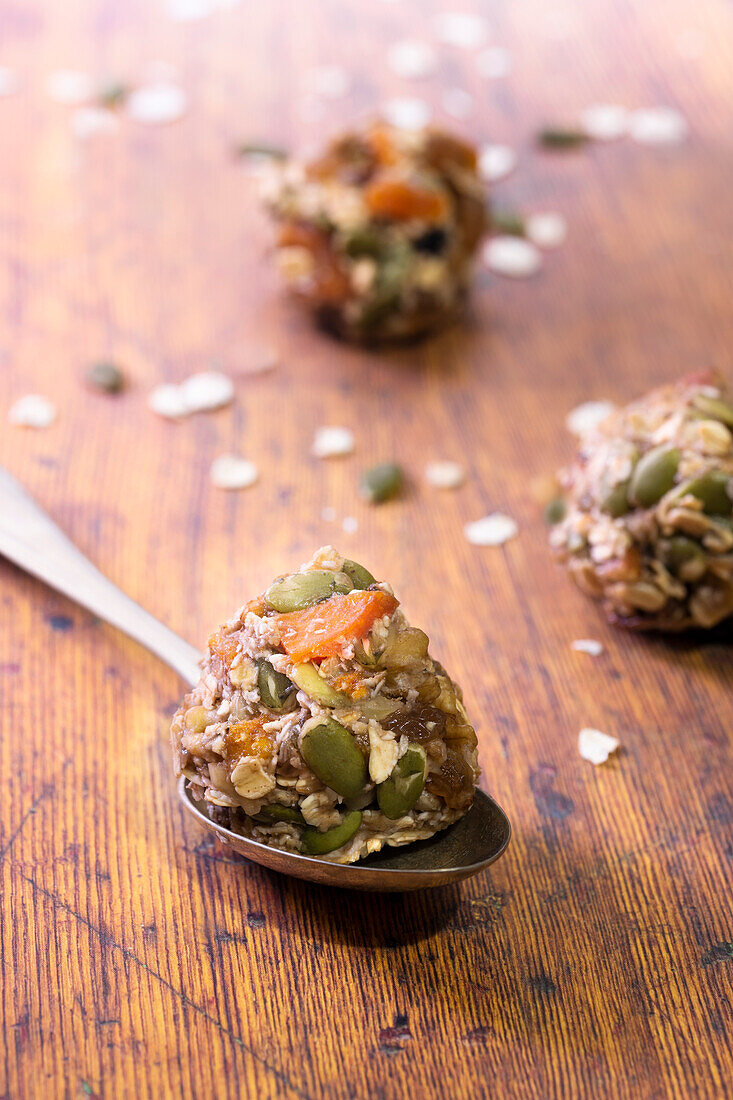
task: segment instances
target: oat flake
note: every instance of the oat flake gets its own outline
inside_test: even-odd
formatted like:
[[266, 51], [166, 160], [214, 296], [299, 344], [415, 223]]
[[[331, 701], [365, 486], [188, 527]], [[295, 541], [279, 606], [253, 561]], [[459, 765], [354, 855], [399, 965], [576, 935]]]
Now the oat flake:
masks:
[[341, 456], [352, 453], [354, 449], [354, 436], [350, 430], [342, 427], [322, 427], [317, 429], [312, 447], [312, 452], [314, 456], [322, 458]]
[[498, 236], [488, 240], [483, 247], [482, 255], [485, 264], [497, 274], [514, 278], [523, 278], [532, 276], [541, 269], [541, 254], [532, 242], [513, 236]]
[[139, 88], [132, 92], [127, 101], [126, 106], [128, 115], [138, 122], [150, 125], [160, 125], [174, 122], [183, 117], [188, 106], [188, 98], [184, 90], [179, 86], [166, 80], [161, 80]]
[[387, 122], [399, 129], [418, 130], [428, 125], [432, 117], [432, 108], [426, 101], [416, 98], [395, 98], [385, 102], [382, 107], [381, 112]]
[[628, 132], [629, 122], [629, 114], [625, 107], [618, 105], [601, 103], [592, 105], [582, 111], [580, 116], [581, 126], [585, 133], [594, 140], [603, 141], [610, 141], [618, 139]]
[[615, 409], [615, 405], [609, 401], [588, 401], [574, 408], [567, 414], [565, 422], [567, 429], [577, 436], [581, 436], [595, 429]]
[[150, 393], [148, 397], [148, 406], [157, 414], [169, 419], [179, 419], [187, 415], [189, 411], [184, 401], [180, 386], [166, 383], [156, 386]]
[[552, 249], [560, 246], [564, 241], [567, 235], [567, 222], [561, 214], [552, 212], [538, 213], [528, 216], [525, 221], [525, 232], [528, 239], [540, 249]]
[[481, 178], [487, 182], [495, 182], [508, 176], [514, 169], [517, 163], [517, 156], [514, 150], [509, 146], [501, 144], [491, 144], [483, 147], [480, 151], [478, 161], [478, 170]]
[[581, 757], [597, 766], [606, 762], [611, 754], [619, 750], [620, 742], [616, 738], [593, 728], [587, 727], [580, 730], [578, 741], [578, 747]]
[[631, 116], [630, 127], [630, 135], [634, 141], [644, 144], [676, 144], [681, 142], [687, 137], [688, 129], [687, 123], [683, 115], [676, 109], [669, 107], [658, 107], [641, 109], [634, 111]]
[[499, 79], [508, 75], [511, 71], [513, 62], [511, 53], [507, 48], [495, 46], [487, 49], [477, 56], [476, 67], [480, 76], [489, 79]]
[[181, 384], [180, 389], [182, 398], [188, 412], [207, 411], [224, 407], [234, 399], [234, 385], [228, 376], [216, 371], [208, 371], [192, 375]]
[[425, 479], [428, 484], [437, 489], [454, 489], [462, 485], [465, 480], [465, 472], [462, 465], [454, 461], [446, 460], [429, 463], [425, 469]]
[[515, 521], [510, 517], [500, 513], [494, 513], [475, 521], [464, 525], [464, 534], [469, 542], [477, 546], [497, 546], [501, 545], [518, 534], [518, 527]]
[[578, 639], [571, 642], [571, 647], [574, 651], [584, 653], [591, 656], [599, 656], [603, 651], [603, 645], [598, 641], [594, 639]]
[[12, 425], [41, 429], [49, 426], [56, 418], [56, 407], [45, 397], [35, 394], [29, 394], [15, 401], [8, 411], [8, 420]]
[[445, 12], [435, 16], [434, 23], [437, 37], [446, 44], [466, 49], [481, 46], [487, 37], [487, 24], [480, 16], [468, 13]]
[[434, 72], [437, 62], [435, 51], [429, 43], [415, 40], [403, 40], [393, 44], [387, 52], [387, 64], [396, 75], [406, 79], [419, 78], [424, 77]]
[[259, 474], [257, 466], [252, 462], [229, 453], [216, 458], [210, 468], [210, 479], [216, 487], [227, 490], [235, 490], [250, 487], [257, 481]]
[[358, 521], [355, 517], [347, 516], [342, 520], [342, 528], [345, 533], [354, 534], [358, 529]]
[[56, 102], [69, 105], [76, 105], [81, 104], [91, 99], [94, 93], [94, 86], [91, 76], [87, 73], [76, 70], [57, 70], [50, 73], [46, 81], [46, 91], [50, 98]]

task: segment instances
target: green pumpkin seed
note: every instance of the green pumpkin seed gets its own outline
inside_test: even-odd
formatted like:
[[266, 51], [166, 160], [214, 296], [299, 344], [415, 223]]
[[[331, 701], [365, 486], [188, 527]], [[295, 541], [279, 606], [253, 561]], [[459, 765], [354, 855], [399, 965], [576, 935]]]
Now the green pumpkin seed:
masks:
[[282, 709], [286, 702], [288, 697], [294, 690], [293, 683], [283, 674], [275, 670], [271, 663], [266, 660], [260, 660], [258, 667], [257, 685], [262, 702], [268, 708], [276, 710]]
[[388, 779], [377, 787], [377, 799], [381, 812], [390, 819], [397, 819], [408, 813], [413, 807], [423, 791], [425, 780], [426, 754], [420, 746], [411, 745], [397, 763]]
[[490, 214], [490, 218], [491, 228], [497, 232], [508, 235], [519, 236], [521, 237], [525, 235], [526, 226], [523, 218], [518, 214], [512, 211], [491, 209]]
[[304, 830], [302, 836], [302, 850], [311, 855], [324, 855], [342, 847], [355, 836], [361, 824], [363, 814], [359, 811], [351, 811], [346, 814], [338, 825], [324, 832], [310, 826]]
[[118, 393], [123, 389], [125, 380], [122, 370], [114, 364], [109, 362], [99, 362], [90, 367], [86, 375], [86, 382], [92, 388], [108, 393]]
[[705, 570], [706, 556], [700, 544], [685, 536], [674, 536], [668, 539], [661, 540], [658, 546], [658, 553], [663, 564], [674, 574], [686, 581], [691, 581], [699, 578]]
[[354, 703], [349, 696], [334, 689], [319, 673], [315, 665], [311, 663], [306, 663], [294, 666], [292, 673], [292, 681], [310, 697], [324, 706], [332, 708], [350, 706]]
[[235, 147], [235, 155], [242, 157], [249, 157], [258, 159], [287, 160], [287, 152], [285, 149], [262, 142], [242, 142]]
[[555, 525], [563, 520], [566, 514], [566, 505], [564, 499], [559, 497], [550, 501], [545, 505], [544, 512], [544, 521], [549, 526]]
[[681, 455], [679, 450], [662, 445], [654, 448], [641, 457], [631, 476], [628, 495], [631, 502], [648, 508], [657, 503], [673, 486]]
[[283, 821], [301, 825], [305, 825], [305, 820], [299, 810], [293, 807], [284, 806], [279, 804], [272, 804], [261, 807], [260, 815], [261, 815], [273, 821]]
[[733, 480], [732, 476], [720, 471], [710, 471], [680, 487], [679, 496], [690, 494], [702, 502], [704, 513], [711, 515], [730, 515], [733, 510], [733, 499], [729, 494], [729, 489]]
[[733, 427], [733, 406], [723, 400], [703, 394], [697, 394], [693, 399], [692, 405], [702, 413], [705, 417], [718, 420], [730, 427]]
[[345, 559], [343, 565], [343, 572], [351, 579], [354, 589], [365, 590], [377, 582], [368, 570], [360, 564], [349, 559]]
[[584, 145], [589, 139], [587, 133], [580, 129], [567, 127], [547, 126], [540, 130], [537, 135], [537, 142], [545, 148], [558, 149], [571, 149]]
[[618, 518], [626, 514], [629, 510], [629, 502], [628, 498], [629, 492], [630, 479], [627, 479], [614, 485], [602, 490], [602, 496], [600, 502], [600, 510], [613, 518]]
[[351, 580], [345, 575], [326, 570], [312, 570], [307, 572], [288, 575], [277, 580], [269, 587], [265, 594], [265, 601], [277, 611], [284, 613], [300, 610], [313, 605], [327, 598], [337, 591], [343, 592], [351, 590], [347, 587]]
[[351, 733], [335, 719], [327, 718], [317, 725], [311, 727], [303, 734], [300, 745], [301, 755], [310, 769], [322, 782], [344, 798], [354, 798], [362, 791], [367, 779], [367, 767], [365, 759]]
[[363, 472], [360, 481], [360, 493], [364, 498], [372, 503], [381, 503], [397, 495], [403, 485], [404, 475], [401, 467], [394, 463], [381, 463]]

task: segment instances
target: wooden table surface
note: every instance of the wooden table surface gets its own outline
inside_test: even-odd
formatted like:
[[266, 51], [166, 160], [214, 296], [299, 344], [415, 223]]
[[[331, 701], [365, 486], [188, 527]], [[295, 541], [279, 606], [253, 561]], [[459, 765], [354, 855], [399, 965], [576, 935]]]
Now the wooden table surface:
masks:
[[[732, 341], [733, 8], [722, 0], [569, 1], [553, 11], [540, 0], [485, 3], [492, 41], [513, 51], [513, 73], [494, 82], [477, 77], [474, 51], [441, 47], [439, 75], [409, 83], [384, 67], [386, 43], [429, 34], [437, 0], [236, 4], [196, 22], [174, 22], [162, 2], [0, 2], [0, 62], [20, 73], [20, 90], [0, 103], [0, 458], [102, 570], [150, 611], [195, 643], [270, 579], [330, 540], [392, 582], [410, 618], [430, 632], [433, 650], [461, 682], [478, 729], [484, 783], [511, 815], [515, 837], [506, 857], [463, 886], [415, 895], [375, 897], [328, 891], [276, 876], [217, 847], [177, 804], [166, 731], [183, 684], [145, 651], [7, 564], [0, 563], [2, 1097], [348, 1097], [723, 1098], [733, 1081], [733, 836], [731, 650], [723, 638], [668, 641], [613, 631], [552, 563], [529, 482], [571, 455], [564, 414], [587, 398], [623, 400], [702, 365], [729, 371]], [[419, 346], [375, 355], [322, 337], [279, 295], [267, 253], [270, 236], [250, 176], [230, 156], [233, 142], [253, 137], [305, 144], [394, 94], [431, 97], [460, 84], [476, 97], [466, 132], [519, 149], [519, 169], [494, 191], [506, 207], [563, 212], [570, 236], [534, 279], [514, 282], [480, 274], [469, 323]], [[81, 141], [71, 133], [73, 109], [53, 102], [43, 88], [51, 70], [70, 67], [138, 83], [166, 64], [191, 96], [181, 122], [153, 129], [124, 118], [117, 133]], [[679, 105], [691, 125], [687, 143], [659, 149], [623, 141], [560, 156], [537, 151], [532, 135], [542, 122], [568, 120], [595, 101]], [[238, 377], [235, 405], [176, 425], [156, 417], [145, 404], [151, 386], [217, 364]], [[413, 475], [406, 499], [371, 510], [354, 491], [361, 467], [396, 457]], [[259, 484], [229, 495], [209, 484], [211, 459], [233, 449], [259, 463]], [[495, 509], [517, 518], [520, 536], [499, 550], [469, 546], [462, 525]], [[4, 419], [11, 401], [33, 391], [56, 402], [59, 420], [44, 432], [10, 428]], [[89, 393], [80, 382], [87, 364], [108, 356], [124, 365], [133, 383], [119, 399]], [[308, 455], [314, 428], [327, 423], [354, 428], [355, 455], [326, 463]], [[587, 724], [618, 736], [623, 751], [598, 770], [578, 757], [577, 734]], [[470, 474], [460, 491], [438, 494], [421, 481], [429, 457], [460, 459]], [[317, 101], [309, 90], [314, 66], [345, 65], [354, 78], [348, 96]], [[261, 348], [276, 348], [281, 362], [271, 373], [246, 376]], [[598, 659], [571, 651], [571, 640], [591, 636], [606, 647]]]

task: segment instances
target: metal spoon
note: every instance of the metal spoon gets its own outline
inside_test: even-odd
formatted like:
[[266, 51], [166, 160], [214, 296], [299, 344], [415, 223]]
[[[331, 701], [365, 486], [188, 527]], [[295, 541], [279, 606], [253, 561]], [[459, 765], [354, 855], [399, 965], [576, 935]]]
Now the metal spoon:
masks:
[[[323, 884], [372, 891], [406, 891], [456, 882], [479, 872], [500, 857], [508, 846], [511, 830], [508, 819], [496, 802], [479, 789], [472, 808], [461, 820], [430, 839], [399, 848], [388, 849], [356, 864], [343, 865], [269, 847], [213, 822], [180, 779], [178, 789], [182, 803], [200, 824], [248, 859], [285, 874]], [[193, 685], [199, 678], [199, 652], [146, 612], [99, 572], [13, 478], [0, 466], [0, 554], [141, 643]]]

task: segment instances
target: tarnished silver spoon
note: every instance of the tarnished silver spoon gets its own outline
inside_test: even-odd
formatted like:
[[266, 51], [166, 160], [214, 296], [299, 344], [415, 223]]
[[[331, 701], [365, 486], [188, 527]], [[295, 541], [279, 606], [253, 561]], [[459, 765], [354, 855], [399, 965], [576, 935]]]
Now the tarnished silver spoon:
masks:
[[[182, 803], [198, 822], [246, 858], [284, 874], [327, 885], [371, 891], [404, 891], [448, 884], [462, 880], [482, 870], [502, 855], [510, 840], [511, 829], [507, 817], [495, 801], [479, 789], [471, 810], [458, 822], [428, 840], [397, 848], [391, 848], [356, 864], [344, 865], [269, 847], [212, 821], [181, 780], [178, 788]], [[0, 466], [0, 554], [141, 643], [193, 685], [199, 679], [199, 652], [146, 612], [100, 573], [14, 479]]]

